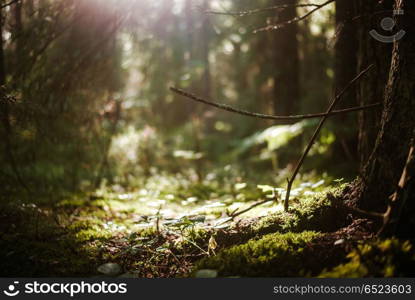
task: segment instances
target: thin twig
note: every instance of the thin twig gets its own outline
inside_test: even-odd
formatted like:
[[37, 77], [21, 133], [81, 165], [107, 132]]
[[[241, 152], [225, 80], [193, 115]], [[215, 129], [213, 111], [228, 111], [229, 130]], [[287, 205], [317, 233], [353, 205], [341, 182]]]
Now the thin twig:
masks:
[[275, 24], [269, 25], [265, 27], [255, 30], [254, 33], [265, 31], [276, 30], [288, 25], [291, 24], [299, 22], [307, 18], [320, 9], [330, 4], [337, 0], [329, 0], [317, 6], [316, 7], [305, 14], [301, 16], [299, 16], [287, 21]]
[[327, 198], [337, 207], [347, 211], [351, 213], [352, 214], [359, 215], [367, 218], [376, 219], [383, 219], [385, 214], [381, 213], [363, 210], [356, 207], [352, 207], [347, 205], [330, 193], [327, 193]]
[[211, 101], [201, 98], [186, 91], [171, 86], [170, 90], [177, 94], [185, 97], [189, 99], [230, 112], [246, 116], [262, 119], [274, 120], [281, 121], [293, 121], [306, 119], [319, 118], [327, 116], [332, 116], [340, 114], [358, 111], [364, 110], [376, 107], [382, 104], [381, 103], [377, 103], [364, 106], [356, 107], [345, 109], [333, 111], [329, 114], [325, 113], [308, 114], [302, 115], [282, 116], [270, 115], [251, 112], [229, 106], [229, 105]]
[[11, 1], [2, 5], [1, 5], [0, 9], [6, 8], [7, 7], [13, 4], [18, 2], [19, 1], [21, 0], [11, 0]]
[[291, 7], [318, 7], [321, 5], [319, 4], [315, 4], [309, 3], [311, 4], [285, 4], [279, 5], [263, 8], [249, 10], [236, 12], [235, 11], [231, 12], [221, 11], [214, 11], [212, 10], [206, 11], [207, 14], [222, 15], [241, 17], [247, 16], [259, 13], [267, 12], [281, 9], [285, 9]]
[[184, 234], [180, 234], [183, 239], [190, 243], [204, 253], [205, 255], [210, 256], [210, 253], [201, 248], [201, 247], [191, 240], [185, 237]]
[[[243, 214], [251, 210], [256, 207], [264, 204], [269, 202], [273, 202], [275, 201], [274, 197], [273, 199], [268, 199], [255, 203], [249, 207], [243, 210], [236, 213], [236, 211], [230, 215], [228, 216], [233, 219], [232, 220], [238, 216]], [[229, 219], [228, 221], [230, 221]]]
[[287, 189], [286, 196], [284, 203], [284, 207], [285, 211], [288, 211], [289, 200], [291, 191], [292, 185], [303, 163], [308, 154], [315, 142], [321, 130], [329, 115], [334, 109], [338, 102], [341, 100], [345, 93], [369, 71], [375, 66], [372, 64], [355, 77], [352, 81], [350, 81], [344, 89], [340, 93], [335, 96], [330, 105], [325, 116], [322, 118], [303, 154], [299, 160], [293, 173], [290, 179], [288, 179]]

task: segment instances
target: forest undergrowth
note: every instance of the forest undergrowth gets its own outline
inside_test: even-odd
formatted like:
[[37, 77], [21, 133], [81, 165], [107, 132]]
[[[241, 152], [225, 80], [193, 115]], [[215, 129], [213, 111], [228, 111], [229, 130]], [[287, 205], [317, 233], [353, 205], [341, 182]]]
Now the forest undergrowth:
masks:
[[118, 185], [104, 185], [96, 191], [57, 197], [52, 206], [50, 199], [21, 197], [21, 201], [3, 201], [0, 210], [1, 224], [6, 227], [1, 230], [1, 276], [96, 276], [157, 278], [162, 277], [236, 277], [303, 276], [337, 277], [414, 276], [415, 257], [411, 242], [394, 239], [381, 240], [375, 237], [373, 221], [356, 217], [340, 207], [333, 199], [338, 198], [346, 185], [330, 179], [315, 181], [309, 176], [302, 176], [296, 183], [289, 212], [284, 212], [281, 201], [284, 191], [273, 186], [244, 182], [239, 178], [231, 185], [231, 180], [224, 184], [215, 179], [195, 182], [178, 175], [158, 175], [149, 178], [140, 188], [128, 190]]

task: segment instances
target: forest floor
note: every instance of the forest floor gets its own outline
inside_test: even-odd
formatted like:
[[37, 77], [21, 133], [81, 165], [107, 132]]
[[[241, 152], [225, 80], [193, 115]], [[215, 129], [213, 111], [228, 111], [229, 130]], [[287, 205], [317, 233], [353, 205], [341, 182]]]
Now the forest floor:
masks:
[[[397, 276], [414, 276], [415, 253], [410, 242], [395, 239], [381, 240], [375, 238], [373, 224], [370, 220], [354, 218], [328, 199], [338, 196], [342, 187], [337, 183], [333, 183], [336, 187], [329, 189], [323, 186], [323, 181], [297, 184], [289, 213], [284, 211], [278, 200], [278, 192], [270, 187], [238, 183], [223, 191], [213, 184], [178, 182], [178, 178], [158, 177], [149, 181], [143, 188], [128, 192], [118, 186], [56, 200], [52, 206], [49, 199], [15, 202], [0, 207], [0, 222], [2, 226], [0, 244], [0, 277], [26, 276], [41, 277], [57, 276], [66, 277], [82, 276], [161, 277], [224, 277], [310, 276], [331, 277]], [[231, 217], [266, 198], [271, 200], [236, 217]]]

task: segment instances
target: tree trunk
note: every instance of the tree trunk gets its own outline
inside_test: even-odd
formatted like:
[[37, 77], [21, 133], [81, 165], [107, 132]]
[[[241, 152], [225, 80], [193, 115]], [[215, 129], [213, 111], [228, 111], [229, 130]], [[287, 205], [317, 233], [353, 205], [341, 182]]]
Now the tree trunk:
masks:
[[[17, 1], [13, 6], [13, 11], [14, 21], [12, 33], [13, 37], [12, 38], [15, 42], [14, 68], [13, 77], [17, 78], [24, 68], [25, 61], [23, 55], [24, 51], [23, 36], [22, 7], [22, 1]], [[13, 82], [16, 88], [17, 82]]]
[[[357, 11], [357, 23], [359, 26], [358, 36], [359, 42], [359, 50], [358, 69], [360, 70], [371, 64], [375, 64], [376, 68], [374, 72], [372, 72], [362, 80], [357, 92], [358, 103], [362, 106], [382, 101], [384, 98], [384, 88], [387, 82], [391, 59], [392, 45], [379, 42], [371, 37], [369, 32], [374, 29], [379, 30], [380, 20], [384, 17], [393, 15], [390, 11], [393, 9], [393, 0], [375, 1], [359, 0]], [[381, 109], [365, 110], [359, 114], [359, 136], [358, 151], [360, 155], [360, 164], [362, 170], [373, 150], [379, 129], [381, 116]], [[389, 11], [385, 14], [378, 14], [374, 12], [385, 11]], [[338, 1], [342, 3], [347, 1]]]
[[[210, 23], [209, 18], [206, 17], [203, 21], [200, 35], [201, 35], [202, 39], [201, 52], [201, 59], [204, 65], [204, 70], [203, 75], [201, 81], [202, 90], [205, 97], [210, 98], [211, 96], [211, 75], [209, 57], [209, 49], [211, 37], [210, 36], [210, 28], [211, 24]], [[203, 11], [207, 11], [210, 9], [209, 0], [204, 0], [202, 7]]]
[[[277, 115], [289, 115], [298, 113], [299, 107], [299, 93], [300, 89], [299, 76], [299, 61], [298, 42], [297, 38], [298, 32], [298, 26], [296, 22], [274, 31], [270, 31], [273, 53], [272, 63], [274, 67], [273, 74], [273, 81], [274, 113]], [[295, 6], [290, 6], [278, 14], [277, 23], [294, 19], [297, 15], [297, 11]], [[286, 0], [282, 2], [278, 0], [277, 4], [285, 4], [293, 5], [297, 3], [297, 0]], [[274, 5], [276, 4], [273, 0]]]
[[[335, 59], [334, 72], [335, 70], [335, 94], [337, 94], [352, 80], [357, 76], [357, 60], [358, 44], [356, 23], [353, 21], [356, 16], [358, 0], [349, 0], [347, 1], [336, 1], [336, 30]], [[343, 161], [347, 160], [351, 162], [355, 162], [357, 158], [357, 138], [358, 122], [356, 114], [344, 114], [333, 119], [336, 141], [334, 145], [334, 154], [336, 159]], [[357, 87], [352, 87], [344, 96], [345, 101], [339, 104], [339, 108], [346, 108], [358, 105], [357, 98]]]
[[[367, 210], [380, 211], [385, 211], [389, 198], [396, 190], [408, 157], [411, 140], [415, 126], [415, 38], [415, 24], [412, 19], [415, 14], [415, 1], [409, 0], [396, 0], [396, 7], [405, 11], [404, 15], [398, 17], [397, 28], [406, 30], [404, 38], [395, 43], [393, 48], [392, 61], [389, 73], [389, 78], [385, 92], [384, 107], [381, 119], [380, 129], [373, 152], [364, 170], [362, 177], [356, 184], [359, 195], [358, 206]], [[377, 89], [375, 84], [373, 90]]]
[[[194, 80], [191, 85], [191, 89], [204, 97], [211, 98], [211, 77], [209, 60], [210, 26], [208, 18], [205, 15], [199, 25], [195, 16], [196, 4], [190, 0], [185, 1], [185, 13], [187, 30], [188, 66], [191, 73], [194, 72], [193, 67], [194, 69], [198, 62], [202, 62], [204, 70], [202, 75]], [[200, 153], [204, 150], [202, 144], [204, 127], [202, 123], [201, 116], [200, 106], [195, 103], [190, 104], [188, 104], [189, 114], [191, 119], [193, 140], [194, 143], [193, 148], [194, 153]], [[194, 162], [194, 167], [197, 175], [197, 179], [200, 183], [204, 176], [203, 169], [204, 171], [203, 162], [200, 158]], [[201, 5], [202, 11], [206, 11], [209, 10], [209, 2], [205, 0]]]
[[23, 180], [17, 167], [12, 148], [11, 137], [12, 133], [12, 129], [10, 119], [10, 106], [7, 98], [5, 93], [6, 75], [5, 58], [3, 36], [3, 25], [4, 19], [3, 14], [3, 10], [4, 9], [0, 8], [0, 114], [2, 129], [2, 141], [4, 148], [4, 153], [5, 157], [9, 164], [16, 178], [19, 183], [24, 189], [29, 190], [27, 186]]

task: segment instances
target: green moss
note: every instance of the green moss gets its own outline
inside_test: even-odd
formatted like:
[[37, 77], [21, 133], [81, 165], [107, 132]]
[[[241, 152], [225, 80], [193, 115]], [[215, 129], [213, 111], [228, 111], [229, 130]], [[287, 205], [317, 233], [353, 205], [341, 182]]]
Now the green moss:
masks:
[[111, 200], [107, 199], [92, 199], [84, 197], [82, 198], [75, 197], [73, 198], [66, 199], [61, 201], [56, 204], [56, 207], [61, 208], [68, 209], [73, 208], [85, 208], [102, 209], [110, 204]]
[[96, 240], [103, 240], [111, 238], [112, 235], [111, 232], [103, 230], [99, 228], [95, 227], [91, 227], [87, 229], [85, 229], [80, 231], [75, 234], [75, 237], [78, 242], [84, 242]]
[[[346, 212], [341, 211], [333, 205], [327, 197], [327, 192], [321, 192], [311, 197], [307, 197], [302, 199], [293, 205], [289, 212], [278, 212], [262, 219], [253, 225], [252, 230], [258, 234], [264, 234], [274, 232], [300, 232], [306, 230], [326, 231], [327, 232], [333, 231], [345, 225], [346, 217]], [[338, 188], [334, 189], [328, 191], [334, 193], [338, 193]]]
[[27, 234], [4, 234], [0, 240], [0, 255], [2, 258], [0, 272], [0, 276], [28, 276], [32, 277], [47, 276], [81, 276], [92, 274], [95, 270], [98, 261], [91, 251], [86, 251], [75, 237], [71, 234], [66, 234], [62, 232], [57, 228], [51, 229], [46, 231], [40, 228], [36, 236], [30, 232]]
[[77, 198], [76, 197], [72, 198], [63, 200], [56, 204], [57, 207], [66, 208], [72, 208], [81, 207], [85, 205], [86, 204], [86, 200], [81, 198]]
[[244, 244], [228, 248], [221, 251], [215, 256], [203, 259], [196, 265], [196, 270], [205, 269], [212, 269], [218, 271], [219, 276], [267, 277], [272, 276], [298, 276], [302, 271], [305, 260], [310, 259], [304, 252], [304, 246], [320, 235], [315, 232], [303, 232], [301, 233], [287, 233], [283, 234], [277, 233], [267, 235], [259, 239], [253, 239]]
[[33, 205], [21, 205], [19, 206], [7, 206], [3, 207], [4, 214], [0, 215], [3, 226], [0, 239], [0, 255], [2, 259], [0, 263], [0, 275], [5, 277], [10, 276], [27, 276], [31, 277], [50, 276], [85, 276], [94, 274], [100, 258], [92, 248], [88, 248], [88, 241], [108, 238], [108, 232], [102, 230], [99, 220], [94, 218], [77, 220], [57, 218], [54, 211]]
[[[318, 193], [310, 197], [306, 197], [293, 203], [289, 212], [280, 211], [260, 219], [256, 219], [238, 224], [231, 225], [229, 230], [223, 230], [215, 231], [203, 229], [204, 228], [192, 230], [185, 235], [200, 245], [207, 245], [210, 236], [214, 235], [221, 249], [238, 244], [242, 244], [253, 238], [258, 238], [264, 235], [277, 232], [281, 233], [311, 231], [329, 232], [337, 230], [345, 225], [347, 213], [334, 206], [328, 198], [327, 191]], [[336, 194], [340, 192], [340, 188], [328, 189], [331, 194]]]
[[362, 277], [413, 277], [415, 274], [415, 252], [412, 244], [408, 241], [402, 241], [395, 239], [378, 240], [358, 246], [347, 255], [349, 262], [339, 265], [331, 270], [322, 272], [319, 277], [332, 278], [353, 277], [357, 278]]

